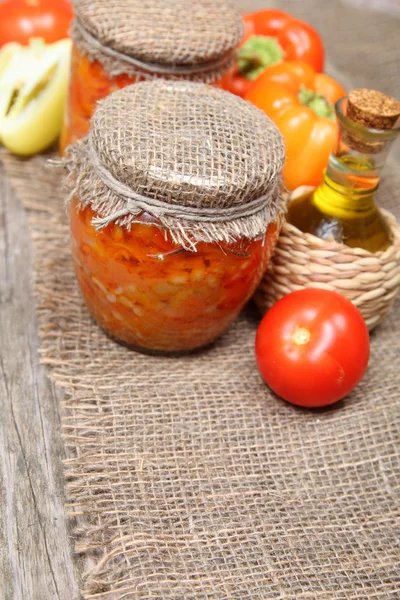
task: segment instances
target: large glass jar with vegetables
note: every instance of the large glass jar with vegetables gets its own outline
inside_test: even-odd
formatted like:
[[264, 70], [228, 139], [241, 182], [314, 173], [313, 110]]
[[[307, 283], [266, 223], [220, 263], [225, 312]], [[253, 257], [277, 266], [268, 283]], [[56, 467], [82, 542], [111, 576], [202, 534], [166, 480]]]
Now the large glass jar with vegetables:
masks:
[[82, 293], [92, 315], [109, 334], [135, 348], [153, 352], [183, 352], [204, 346], [212, 342], [226, 330], [252, 295], [266, 268], [278, 235], [282, 210], [280, 191], [280, 174], [284, 160], [283, 138], [272, 121], [249, 103], [217, 88], [190, 82], [159, 81], [138, 83], [113, 93], [99, 105], [94, 114], [89, 134], [69, 149], [65, 161], [71, 193], [71, 233], [74, 265]]
[[242, 38], [243, 24], [239, 12], [232, 0], [221, 0], [217, 3], [213, 0], [151, 0], [75, 0], [75, 18], [72, 25], [73, 48], [69, 100], [65, 115], [64, 130], [61, 141], [61, 150], [87, 133], [90, 119], [97, 102], [112, 92], [138, 81], [160, 78], [181, 79], [211, 83], [217, 82], [232, 64], [235, 50]]

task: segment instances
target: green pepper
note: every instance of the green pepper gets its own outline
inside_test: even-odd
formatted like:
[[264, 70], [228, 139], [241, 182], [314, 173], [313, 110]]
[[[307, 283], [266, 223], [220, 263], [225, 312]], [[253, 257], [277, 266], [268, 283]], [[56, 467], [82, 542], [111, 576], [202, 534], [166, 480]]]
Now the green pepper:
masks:
[[71, 44], [69, 38], [52, 44], [46, 44], [40, 39], [33, 39], [27, 47], [15, 43], [5, 44], [0, 53], [0, 142], [12, 152], [19, 155], [28, 156], [45, 150], [55, 142], [60, 133], [68, 84]]

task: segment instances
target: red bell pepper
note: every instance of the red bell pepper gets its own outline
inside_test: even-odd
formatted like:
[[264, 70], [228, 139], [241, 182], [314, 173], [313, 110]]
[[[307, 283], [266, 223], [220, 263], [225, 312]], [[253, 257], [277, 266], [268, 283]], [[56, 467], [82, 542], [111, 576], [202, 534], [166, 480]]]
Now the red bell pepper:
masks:
[[268, 67], [282, 61], [300, 60], [308, 64], [317, 72], [322, 72], [324, 65], [324, 47], [320, 36], [312, 26], [282, 11], [273, 9], [264, 9], [243, 16], [245, 32], [240, 49], [237, 54], [235, 66], [223, 79], [221, 86], [229, 91], [243, 97], [248, 93], [254, 80]]

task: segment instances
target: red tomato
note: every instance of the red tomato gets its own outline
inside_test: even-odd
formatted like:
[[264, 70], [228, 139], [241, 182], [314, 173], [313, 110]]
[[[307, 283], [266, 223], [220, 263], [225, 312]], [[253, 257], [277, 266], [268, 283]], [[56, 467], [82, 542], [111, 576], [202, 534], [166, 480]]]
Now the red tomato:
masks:
[[357, 385], [365, 373], [369, 358], [369, 333], [359, 310], [345, 297], [335, 292], [315, 288], [296, 291], [282, 298], [266, 313], [257, 331], [255, 347], [257, 364], [264, 380], [275, 393], [286, 401], [300, 406], [312, 408], [327, 406], [334, 403], [348, 395]]
[[73, 14], [72, 6], [69, 0], [6, 0], [0, 3], [0, 46], [12, 41], [14, 41], [24, 45], [28, 44], [30, 38], [35, 37], [41, 37], [48, 43], [52, 43], [61, 39], [68, 37], [70, 24]]

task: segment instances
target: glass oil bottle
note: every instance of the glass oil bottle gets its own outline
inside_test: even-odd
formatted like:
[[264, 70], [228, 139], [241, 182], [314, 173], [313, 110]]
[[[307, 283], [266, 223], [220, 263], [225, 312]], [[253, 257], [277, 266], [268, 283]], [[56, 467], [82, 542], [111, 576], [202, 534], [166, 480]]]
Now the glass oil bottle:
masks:
[[[377, 129], [373, 126], [390, 127], [400, 114], [395, 114], [400, 107], [397, 101], [372, 90], [354, 90], [354, 92], [367, 92], [364, 96], [355, 94], [354, 99], [361, 99], [361, 103], [350, 104], [351, 94], [336, 103], [335, 108], [339, 131], [337, 147], [331, 155], [321, 184], [315, 189], [293, 200], [288, 206], [287, 221], [302, 231], [311, 233], [324, 240], [341, 242], [351, 247], [359, 247], [371, 252], [383, 251], [391, 244], [392, 238], [390, 230], [376, 203], [375, 196], [379, 185], [381, 174], [391, 146], [400, 132], [400, 128]], [[381, 98], [393, 101], [388, 111], [393, 113], [390, 119], [380, 115], [379, 110], [384, 113], [389, 105]], [[368, 101], [373, 103], [368, 109]]]

